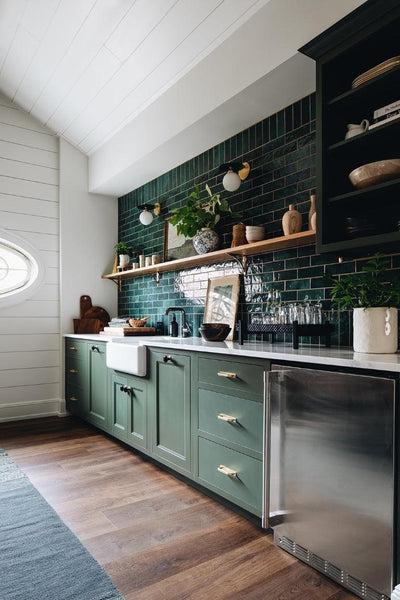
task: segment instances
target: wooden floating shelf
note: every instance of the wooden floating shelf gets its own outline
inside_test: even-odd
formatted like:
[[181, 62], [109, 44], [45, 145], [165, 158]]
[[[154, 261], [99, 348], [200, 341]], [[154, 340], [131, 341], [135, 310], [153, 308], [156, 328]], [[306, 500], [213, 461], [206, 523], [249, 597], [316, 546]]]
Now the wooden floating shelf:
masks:
[[204, 265], [227, 261], [233, 258], [238, 259], [259, 254], [264, 254], [276, 250], [303, 246], [315, 243], [315, 232], [311, 230], [298, 233], [279, 237], [239, 246], [232, 248], [228, 248], [204, 254], [199, 254], [146, 267], [131, 269], [119, 272], [103, 275], [102, 279], [121, 280], [135, 278], [141, 276], [173, 271]]

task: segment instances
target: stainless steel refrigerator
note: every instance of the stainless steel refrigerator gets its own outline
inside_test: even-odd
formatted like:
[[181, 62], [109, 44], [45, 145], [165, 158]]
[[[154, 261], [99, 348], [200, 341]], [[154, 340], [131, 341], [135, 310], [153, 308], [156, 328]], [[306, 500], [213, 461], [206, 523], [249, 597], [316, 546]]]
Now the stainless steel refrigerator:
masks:
[[271, 372], [266, 373], [264, 526], [273, 528], [275, 543], [360, 596], [369, 600], [381, 600], [389, 597], [396, 582], [395, 551], [396, 538], [394, 528], [397, 521], [394, 511], [396, 490], [395, 477], [396, 460], [394, 438], [397, 383], [395, 378], [300, 368], [274, 366]]

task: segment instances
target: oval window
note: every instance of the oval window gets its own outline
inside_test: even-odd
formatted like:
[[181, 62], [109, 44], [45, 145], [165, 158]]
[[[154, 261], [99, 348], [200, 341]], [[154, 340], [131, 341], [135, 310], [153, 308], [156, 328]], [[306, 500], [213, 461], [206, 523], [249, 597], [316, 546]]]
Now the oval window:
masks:
[[38, 254], [34, 248], [24, 240], [20, 239], [9, 233], [0, 231], [0, 304], [13, 304], [20, 301], [25, 300], [30, 297], [41, 281], [42, 277], [39, 277], [42, 271], [40, 261]]

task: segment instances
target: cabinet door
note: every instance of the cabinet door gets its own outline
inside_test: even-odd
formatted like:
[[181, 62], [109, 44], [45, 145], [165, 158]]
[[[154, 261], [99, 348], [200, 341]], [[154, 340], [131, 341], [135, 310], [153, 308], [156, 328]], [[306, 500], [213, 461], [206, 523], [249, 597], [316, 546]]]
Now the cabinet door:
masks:
[[111, 376], [111, 406], [110, 410], [111, 420], [111, 430], [112, 434], [126, 442], [130, 445], [143, 450], [147, 449], [147, 399], [146, 380], [120, 373], [114, 371]]
[[163, 462], [186, 474], [191, 473], [190, 440], [190, 357], [184, 354], [155, 351], [151, 351], [151, 389], [152, 393], [151, 430], [151, 450], [154, 457]]
[[89, 403], [88, 420], [95, 425], [103, 429], [108, 429], [109, 425], [108, 410], [108, 370], [106, 364], [106, 347], [104, 343], [94, 343], [88, 342], [88, 349], [89, 377]]
[[115, 436], [125, 441], [127, 440], [128, 418], [128, 395], [127, 391], [128, 385], [128, 376], [114, 371], [111, 376], [111, 405], [110, 409], [111, 425], [111, 433]]

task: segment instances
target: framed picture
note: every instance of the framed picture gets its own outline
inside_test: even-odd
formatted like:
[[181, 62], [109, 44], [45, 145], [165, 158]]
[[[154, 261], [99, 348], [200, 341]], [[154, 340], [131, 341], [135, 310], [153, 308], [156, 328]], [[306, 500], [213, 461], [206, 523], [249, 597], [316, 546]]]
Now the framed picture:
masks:
[[169, 219], [164, 220], [164, 262], [170, 261], [196, 255], [192, 242], [192, 238], [187, 238], [182, 235], [177, 233], [177, 227], [171, 224]]
[[231, 341], [234, 335], [239, 296], [240, 282], [240, 275], [233, 275], [231, 276], [209, 279], [208, 284], [205, 309], [203, 321], [206, 323], [213, 322], [227, 323], [231, 326], [231, 330], [226, 339]]

